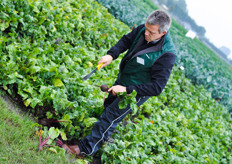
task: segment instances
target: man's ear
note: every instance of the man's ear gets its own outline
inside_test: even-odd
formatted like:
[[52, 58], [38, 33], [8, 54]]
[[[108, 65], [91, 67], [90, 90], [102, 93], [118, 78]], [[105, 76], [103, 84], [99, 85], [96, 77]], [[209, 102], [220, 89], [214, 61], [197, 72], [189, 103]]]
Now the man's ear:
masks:
[[163, 31], [162, 33], [164, 36], [167, 32], [168, 31]]

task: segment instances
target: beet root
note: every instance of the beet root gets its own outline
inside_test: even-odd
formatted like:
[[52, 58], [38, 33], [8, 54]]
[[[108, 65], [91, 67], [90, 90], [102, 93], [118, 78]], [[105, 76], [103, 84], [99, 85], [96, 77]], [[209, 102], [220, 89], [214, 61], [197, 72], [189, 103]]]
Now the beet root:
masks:
[[102, 85], [100, 86], [101, 90], [101, 91], [106, 92], [107, 92], [109, 88], [108, 85]]

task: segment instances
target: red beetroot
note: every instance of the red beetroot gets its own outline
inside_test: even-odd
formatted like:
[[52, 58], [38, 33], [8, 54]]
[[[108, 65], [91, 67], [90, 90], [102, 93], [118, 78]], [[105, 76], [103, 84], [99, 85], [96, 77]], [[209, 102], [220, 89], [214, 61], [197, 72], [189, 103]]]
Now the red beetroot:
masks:
[[109, 88], [108, 85], [102, 85], [100, 86], [101, 90], [101, 91], [106, 92], [107, 92]]

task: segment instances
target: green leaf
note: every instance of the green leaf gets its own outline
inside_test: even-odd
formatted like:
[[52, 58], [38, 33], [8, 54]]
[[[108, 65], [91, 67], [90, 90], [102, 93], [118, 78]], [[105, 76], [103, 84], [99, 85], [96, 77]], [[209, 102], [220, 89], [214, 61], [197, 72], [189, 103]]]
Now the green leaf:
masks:
[[91, 127], [96, 121], [97, 123], [97, 119], [93, 117], [92, 118], [88, 118], [84, 119], [84, 123], [86, 127]]
[[85, 116], [85, 115], [84, 111], [80, 117], [79, 116], [78, 122], [82, 122]]
[[52, 140], [53, 139], [54, 139], [58, 137], [60, 132], [59, 130], [53, 127], [52, 126], [49, 130], [48, 134]]
[[89, 162], [89, 161], [82, 159], [78, 159], [75, 161], [79, 164], [88, 164]]
[[208, 76], [207, 78], [207, 82], [211, 82], [212, 80], [212, 76]]
[[31, 125], [31, 127], [35, 127], [34, 126], [42, 128], [42, 125], [38, 124], [39, 123], [35, 123]]
[[131, 103], [130, 106], [131, 110], [132, 108], [133, 113], [131, 114], [135, 115], [137, 113], [138, 109], [137, 105], [135, 104], [137, 103]]
[[59, 79], [55, 79], [54, 84], [55, 87], [60, 87], [64, 85], [62, 81]]
[[8, 79], [8, 84], [12, 84], [16, 82], [17, 80], [15, 73], [8, 75], [9, 81]]
[[8, 87], [7, 86], [3, 86], [4, 91], [5, 90], [8, 90]]
[[46, 115], [48, 119], [52, 118], [53, 116], [54, 115], [50, 112], [46, 112]]
[[63, 140], [67, 140], [66, 133], [62, 130], [60, 130], [60, 133]]
[[151, 139], [146, 139], [145, 142], [149, 145], [156, 146], [156, 143]]
[[67, 113], [66, 115], [64, 115], [62, 119], [59, 121], [64, 121], [66, 122], [61, 122], [59, 123], [63, 124], [66, 128], [67, 126], [68, 125], [73, 122], [70, 120], [70, 117]]
[[[49, 71], [50, 72], [55, 72], [57, 76], [58, 74], [58, 70], [56, 66], [54, 66], [50, 68]], [[46, 70], [46, 69], [45, 68], [45, 70]]]
[[47, 151], [50, 151], [56, 154], [57, 154], [57, 150], [56, 149], [51, 147], [52, 148], [48, 148]]
[[28, 107], [32, 101], [32, 98], [30, 98], [26, 100], [25, 99], [24, 104], [27, 108]]
[[38, 66], [31, 66], [30, 69], [31, 74], [35, 74], [35, 73], [40, 71], [40, 67]]
[[44, 104], [41, 102], [42, 101], [36, 98], [33, 98], [30, 105], [32, 108], [36, 108], [35, 107], [37, 104], [41, 106]]

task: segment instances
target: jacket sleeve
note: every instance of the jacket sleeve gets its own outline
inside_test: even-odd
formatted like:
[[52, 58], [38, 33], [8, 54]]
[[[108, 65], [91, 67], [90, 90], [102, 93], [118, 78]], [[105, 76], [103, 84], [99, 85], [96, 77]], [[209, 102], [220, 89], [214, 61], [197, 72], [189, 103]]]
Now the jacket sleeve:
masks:
[[144, 24], [142, 24], [135, 28], [129, 33], [125, 35], [123, 35], [123, 36], [116, 44], [116, 45], [109, 49], [111, 50], [107, 51], [107, 54], [112, 56], [114, 58], [112, 59], [117, 59], [119, 55], [120, 54], [124, 52], [129, 49], [132, 44], [138, 33], [144, 26]]
[[174, 64], [176, 59], [176, 55], [168, 52], [164, 54], [153, 64], [151, 72], [151, 82], [145, 84], [135, 85], [131, 85], [126, 87], [127, 91], [128, 95], [129, 94], [134, 90], [136, 90], [137, 94], [141, 96], [158, 96], [162, 91], [166, 85], [172, 70], [172, 68]]

